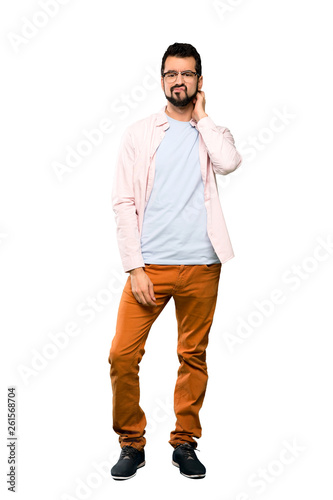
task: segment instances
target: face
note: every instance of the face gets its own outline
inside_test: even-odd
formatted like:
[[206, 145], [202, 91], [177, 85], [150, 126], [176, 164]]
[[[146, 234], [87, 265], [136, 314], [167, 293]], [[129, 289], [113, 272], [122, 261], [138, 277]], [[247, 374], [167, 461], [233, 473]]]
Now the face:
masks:
[[[203, 83], [203, 77], [194, 76], [193, 82], [184, 82], [183, 78], [179, 73], [177, 79], [177, 80], [171, 84], [167, 82], [167, 79], [162, 77], [161, 82], [162, 88], [165, 94], [166, 99], [172, 104], [177, 107], [184, 107], [188, 106], [201, 88]], [[181, 58], [173, 56], [168, 56], [165, 62], [164, 69], [164, 73], [170, 71], [184, 71], [189, 70], [195, 72], [195, 58], [191, 57]]]

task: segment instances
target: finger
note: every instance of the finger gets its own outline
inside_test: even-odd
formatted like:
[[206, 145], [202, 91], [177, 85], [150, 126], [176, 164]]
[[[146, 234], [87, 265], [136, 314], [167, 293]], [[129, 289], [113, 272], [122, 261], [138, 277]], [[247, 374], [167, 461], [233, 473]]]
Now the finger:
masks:
[[141, 299], [140, 298], [136, 292], [132, 292], [134, 297], [138, 303], [141, 303]]
[[142, 305], [146, 305], [146, 302], [142, 293], [138, 292], [133, 292], [133, 294], [138, 303], [140, 303]]
[[156, 302], [153, 301], [150, 296], [149, 291], [147, 291], [144, 297], [145, 297], [146, 305], [155, 306], [157, 305]]
[[150, 296], [151, 299], [156, 302], [156, 296], [155, 298], [153, 283], [150, 281], [148, 284], [148, 289]]
[[147, 283], [147, 288], [143, 290], [141, 290], [141, 299], [145, 306], [146, 305], [156, 305], [156, 304], [152, 297], [152, 296], [154, 296], [153, 292], [151, 297], [150, 287], [150, 283]]
[[143, 291], [142, 290], [140, 296], [142, 305], [147, 306], [151, 304], [149, 302], [150, 300], [148, 296], [147, 292]]

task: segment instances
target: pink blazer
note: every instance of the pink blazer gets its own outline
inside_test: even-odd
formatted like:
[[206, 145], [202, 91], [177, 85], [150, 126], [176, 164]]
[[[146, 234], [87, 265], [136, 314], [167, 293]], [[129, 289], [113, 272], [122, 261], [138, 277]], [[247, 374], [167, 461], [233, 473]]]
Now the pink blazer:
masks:
[[[117, 161], [112, 191], [112, 204], [115, 214], [117, 229], [117, 239], [122, 263], [125, 272], [145, 265], [142, 257], [140, 240], [144, 211], [153, 186], [155, 170], [155, 153], [169, 126], [164, 106], [160, 111], [136, 122], [127, 128], [123, 135]], [[207, 232], [214, 249], [222, 264], [235, 256], [233, 250], [220, 203], [215, 176], [215, 174], [227, 175], [240, 166], [243, 159], [235, 147], [233, 137], [227, 128], [215, 125], [211, 118], [207, 116], [197, 121], [191, 119], [191, 124], [195, 126], [199, 133], [199, 153], [202, 177], [204, 186], [204, 195], [207, 214]]]

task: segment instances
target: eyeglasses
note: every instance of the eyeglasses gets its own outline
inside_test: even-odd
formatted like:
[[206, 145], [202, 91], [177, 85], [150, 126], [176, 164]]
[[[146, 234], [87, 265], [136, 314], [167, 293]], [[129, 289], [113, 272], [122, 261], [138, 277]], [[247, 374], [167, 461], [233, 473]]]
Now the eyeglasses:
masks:
[[180, 72], [174, 71], [171, 71], [167, 72], [162, 74], [162, 75], [166, 80], [169, 83], [173, 83], [177, 80], [178, 76], [180, 73], [183, 79], [185, 83], [191, 83], [196, 75], [198, 75], [198, 73], [191, 71], [184, 71]]

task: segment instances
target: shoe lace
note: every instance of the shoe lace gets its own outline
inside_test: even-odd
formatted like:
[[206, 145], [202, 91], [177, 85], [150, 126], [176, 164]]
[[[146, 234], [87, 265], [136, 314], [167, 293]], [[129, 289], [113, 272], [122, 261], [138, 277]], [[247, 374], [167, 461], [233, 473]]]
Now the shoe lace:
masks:
[[121, 458], [123, 459], [127, 459], [131, 458], [135, 459], [137, 454], [137, 450], [133, 447], [129, 446], [124, 446], [121, 451]]
[[[184, 445], [180, 445], [184, 453], [186, 459], [196, 459], [196, 457], [194, 449], [191, 445], [187, 444], [182, 444]], [[195, 450], [198, 451], [200, 450]]]

